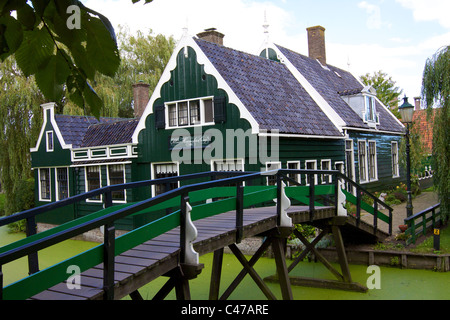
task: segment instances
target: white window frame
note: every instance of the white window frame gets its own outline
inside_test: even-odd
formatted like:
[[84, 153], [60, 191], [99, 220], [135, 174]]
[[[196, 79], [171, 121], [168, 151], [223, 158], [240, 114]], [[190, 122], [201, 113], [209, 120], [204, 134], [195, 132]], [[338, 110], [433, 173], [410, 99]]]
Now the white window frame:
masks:
[[56, 188], [55, 186], [56, 192], [56, 201], [63, 200], [61, 197], [59, 190], [58, 168], [59, 169], [66, 169], [67, 175], [67, 197], [70, 197], [70, 193], [69, 184], [70, 186], [69, 179], [69, 168], [67, 167], [56, 167], [55, 170], [55, 174]]
[[[53, 152], [54, 150], [54, 134], [53, 130], [50, 130], [45, 132], [46, 142], [46, 151], [49, 152]], [[50, 142], [49, 135], [51, 138], [51, 145], [50, 147]]]
[[[367, 142], [366, 140], [358, 140], [358, 166], [359, 180], [360, 184], [366, 183], [369, 182], [368, 162]], [[366, 179], [362, 179], [361, 172], [362, 172], [361, 167], [361, 149], [365, 150], [364, 151], [364, 157], [363, 162], [364, 168], [363, 166], [364, 172], [364, 178]], [[363, 143], [365, 147], [361, 148], [361, 147], [361, 143]]]
[[[282, 167], [282, 163], [279, 161], [270, 161], [265, 163], [265, 171], [270, 171], [283, 168]], [[268, 176], [266, 179], [266, 184], [269, 185], [269, 178], [274, 176]], [[271, 167], [275, 165], [275, 167], [273, 168]], [[276, 186], [276, 183], [275, 184]]]
[[[391, 141], [391, 157], [392, 173], [392, 177], [394, 178], [398, 178], [400, 177], [399, 158], [399, 149], [398, 142], [396, 141]], [[395, 158], [397, 159], [394, 159], [394, 154], [395, 154]], [[394, 146], [395, 144], [395, 148], [394, 150]], [[394, 152], [395, 149], [395, 153]]]
[[[378, 175], [377, 156], [377, 146], [376, 141], [372, 140], [369, 140], [367, 144], [367, 163], [368, 175], [368, 179], [370, 182], [377, 181], [378, 181]], [[371, 144], [374, 144], [374, 148], [375, 152], [373, 159], [374, 163], [373, 164], [374, 175], [373, 179], [370, 175], [371, 171], [371, 150], [370, 148]]]
[[[345, 142], [345, 153], [346, 151], [345, 161], [344, 174], [346, 174], [350, 179], [349, 172], [346, 172], [348, 168], [349, 164], [350, 165], [351, 175], [351, 179], [354, 180], [356, 179], [355, 168], [354, 150], [354, 146], [353, 139], [347, 139]], [[348, 164], [347, 161], [347, 152], [350, 152], [350, 162], [352, 163]], [[347, 148], [347, 142], [351, 142], [351, 148]]]
[[244, 164], [244, 159], [242, 158], [236, 158], [230, 159], [230, 158], [228, 159], [211, 159], [210, 163], [211, 171], [216, 171], [215, 169], [215, 165], [219, 163], [221, 164], [225, 164], [230, 163], [237, 164], [237, 162], [241, 162], [240, 163], [242, 170], [217, 170], [220, 171], [226, 171], [224, 172], [231, 171], [240, 171], [244, 172], [245, 171]]
[[[321, 170], [332, 170], [332, 163], [331, 159], [322, 159], [321, 162]], [[321, 183], [324, 184], [328, 184], [332, 182], [332, 175], [330, 174], [325, 174], [321, 175]], [[328, 168], [324, 168], [324, 163], [328, 163]]]
[[[115, 164], [111, 164], [107, 165], [106, 169], [107, 179], [108, 186], [112, 185], [110, 179], [110, 175], [109, 170], [111, 166], [120, 166], [122, 167], [123, 179], [123, 183], [126, 183], [126, 171], [125, 164], [119, 164], [113, 163]], [[116, 200], [112, 199], [113, 203], [126, 203], [127, 201], [127, 194], [126, 189], [123, 190], [124, 196], [124, 200]]]
[[[39, 201], [47, 202], [51, 202], [52, 195], [51, 180], [51, 172], [50, 168], [40, 168], [38, 169], [39, 189]], [[49, 186], [49, 198], [42, 198], [42, 191], [41, 174], [41, 170], [48, 170], [48, 174], [49, 182], [48, 180]]]
[[[317, 160], [305, 160], [305, 170], [317, 170]], [[309, 175], [307, 173], [305, 176], [305, 180], [306, 186], [309, 186], [310, 184], [308, 178]], [[314, 184], [317, 185], [318, 183], [318, 176], [316, 173], [314, 176]], [[315, 166], [311, 169], [308, 169], [308, 165], [309, 163], [313, 163], [314, 165]]]
[[[289, 169], [289, 164], [294, 164], [298, 167], [294, 170], [300, 170], [301, 168], [301, 162], [299, 161], [287, 161], [286, 165], [286, 169]], [[301, 184], [301, 175], [299, 174], [295, 174], [294, 180], [298, 183]], [[287, 184], [289, 186], [291, 186], [291, 182], [290, 184], [289, 180]], [[292, 184], [294, 187], [295, 185], [296, 184]]]
[[[88, 179], [87, 175], [88, 171], [88, 168], [97, 167], [98, 167], [99, 171], [98, 170], [99, 184], [99, 188], [103, 187], [102, 186], [102, 176], [101, 172], [102, 170], [101, 165], [95, 165], [91, 166], [85, 166], [84, 175], [85, 173], [85, 192], [89, 192]], [[100, 199], [92, 199], [90, 198], [86, 199], [86, 202], [99, 203], [100, 203], [104, 200], [102, 200], [103, 196], [101, 195], [99, 195]]]
[[[178, 161], [166, 162], [168, 161], [164, 162], [154, 162], [150, 164], [151, 168], [151, 179], [154, 180], [157, 172], [156, 171], [156, 166], [161, 165], [176, 165], [177, 175], [178, 177], [180, 174], [179, 162]], [[152, 196], [156, 196], [156, 187], [157, 186], [153, 185], [151, 187]], [[180, 186], [180, 182], [178, 180], [177, 182], [177, 188], [181, 187]]]
[[[214, 96], [208, 96], [206, 97], [202, 97], [193, 99], [189, 99], [173, 101], [165, 103], [165, 116], [167, 120], [166, 123], [166, 129], [181, 128], [201, 126], [208, 125], [214, 125]], [[199, 101], [200, 117], [200, 122], [195, 124], [190, 124], [191, 116], [190, 111], [191, 113], [190, 103], [195, 101]], [[188, 115], [187, 113], [188, 125], [179, 125], [178, 116], [179, 113], [178, 106], [181, 103], [187, 103], [187, 109]], [[206, 122], [205, 120], [205, 100], [212, 100], [212, 122]], [[176, 109], [175, 115], [176, 115], [175, 121], [176, 125], [174, 126], [170, 124], [169, 110], [169, 106], [173, 106], [174, 104]]]

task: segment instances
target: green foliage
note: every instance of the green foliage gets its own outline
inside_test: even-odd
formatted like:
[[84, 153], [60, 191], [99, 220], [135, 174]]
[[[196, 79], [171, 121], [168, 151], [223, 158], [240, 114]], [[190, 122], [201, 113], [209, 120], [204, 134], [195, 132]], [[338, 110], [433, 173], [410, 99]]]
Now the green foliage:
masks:
[[424, 69], [422, 87], [422, 95], [426, 103], [429, 116], [433, 111], [433, 106], [440, 108], [434, 109], [435, 114], [433, 132], [433, 153], [432, 164], [434, 171], [433, 177], [435, 186], [441, 202], [441, 209], [444, 214], [450, 215], [450, 130], [449, 124], [450, 122], [450, 46], [446, 46], [440, 50], [432, 57], [428, 59]]
[[33, 76], [27, 77], [20, 71], [13, 57], [8, 57], [0, 66], [0, 127], [4, 129], [0, 131], [0, 178], [3, 190], [6, 198], [4, 210], [6, 215], [12, 214], [17, 211], [16, 201], [22, 201], [15, 198], [18, 185], [22, 181], [32, 177], [29, 149], [35, 145], [40, 130], [42, 119], [42, 111], [40, 106], [45, 100], [36, 85]]
[[[173, 37], [166, 37], [162, 35], [154, 35], [151, 30], [145, 34], [139, 30], [135, 35], [130, 35], [129, 30], [125, 27], [119, 26], [117, 36], [121, 61], [118, 71], [114, 77], [110, 77], [97, 73], [92, 87], [104, 103], [100, 116], [130, 118], [134, 117], [132, 108], [133, 102], [133, 98], [132, 85], [140, 81], [148, 83], [150, 94], [156, 86], [175, 47], [175, 42]], [[64, 105], [64, 114], [83, 114], [83, 110], [79, 108], [73, 103], [69, 101]]]
[[[34, 0], [8, 1], [0, 1], [0, 58], [3, 63], [10, 55], [15, 55], [18, 67], [26, 77], [34, 75], [37, 85], [47, 101], [59, 102], [63, 100], [66, 86], [70, 100], [84, 110], [98, 117], [104, 104], [90, 84], [94, 79], [97, 72], [110, 77], [114, 76], [120, 64], [120, 60], [114, 30], [106, 17], [84, 6], [80, 1], [70, 0]], [[67, 10], [70, 5], [74, 5], [80, 10], [76, 11]], [[79, 27], [68, 23], [73, 20], [79, 21]]]
[[367, 74], [361, 76], [360, 79], [365, 85], [369, 85], [373, 87], [377, 92], [377, 96], [380, 101], [386, 106], [399, 118], [399, 113], [397, 109], [396, 101], [403, 90], [396, 86], [396, 82], [392, 80], [392, 77], [390, 77], [385, 73], [381, 71], [374, 72], [373, 75]]
[[4, 193], [0, 193], [0, 216], [6, 215], [5, 214], [5, 195]]

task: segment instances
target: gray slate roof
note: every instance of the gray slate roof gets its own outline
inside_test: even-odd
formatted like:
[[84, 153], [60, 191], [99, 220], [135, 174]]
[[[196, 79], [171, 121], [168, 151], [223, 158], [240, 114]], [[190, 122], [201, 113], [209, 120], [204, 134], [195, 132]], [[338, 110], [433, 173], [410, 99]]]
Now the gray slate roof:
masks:
[[89, 126], [85, 134], [81, 143], [81, 147], [89, 147], [111, 145], [130, 143], [132, 142], [132, 136], [137, 125], [140, 119], [130, 119], [108, 123], [100, 123]]
[[90, 116], [79, 116], [63, 115], [55, 114], [55, 119], [61, 133], [66, 144], [71, 144], [73, 148], [78, 148], [82, 146], [83, 139], [91, 126], [99, 124], [109, 124], [129, 119], [115, 118], [109, 118], [101, 117], [100, 119]]
[[[321, 95], [328, 103], [340, 116], [346, 123], [348, 127], [369, 129], [368, 125], [364, 123], [360, 116], [354, 112], [352, 108], [340, 97], [344, 95], [350, 95], [360, 93], [364, 86], [350, 73], [346, 71], [327, 64], [328, 71], [325, 69], [315, 60], [285, 48], [281, 46], [277, 45], [277, 47], [285, 56]], [[380, 124], [376, 129], [397, 132], [404, 132], [403, 128], [388, 111], [377, 102], [376, 105], [376, 110], [380, 115]]]
[[271, 60], [232, 49], [196, 38], [195, 41], [227, 83], [259, 124], [261, 129], [273, 130], [277, 129], [282, 133], [289, 133], [326, 136], [342, 136], [339, 131], [294, 77], [285, 65]]

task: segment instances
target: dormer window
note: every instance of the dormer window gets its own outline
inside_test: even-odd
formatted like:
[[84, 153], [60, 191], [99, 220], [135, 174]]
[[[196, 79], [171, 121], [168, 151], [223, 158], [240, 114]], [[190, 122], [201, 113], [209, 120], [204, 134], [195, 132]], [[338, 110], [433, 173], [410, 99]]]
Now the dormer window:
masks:
[[376, 122], [375, 101], [374, 97], [368, 96], [366, 96], [365, 99], [365, 121], [370, 122]]

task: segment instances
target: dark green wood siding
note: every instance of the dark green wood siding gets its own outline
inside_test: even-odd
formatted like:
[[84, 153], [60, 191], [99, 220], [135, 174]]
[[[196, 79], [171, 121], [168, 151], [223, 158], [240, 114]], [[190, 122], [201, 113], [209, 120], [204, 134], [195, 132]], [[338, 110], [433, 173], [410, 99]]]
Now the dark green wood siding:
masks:
[[404, 171], [400, 166], [400, 177], [393, 178], [392, 165], [391, 142], [396, 141], [400, 145], [401, 136], [399, 135], [380, 134], [374, 133], [352, 131], [354, 132], [349, 132], [349, 138], [353, 139], [353, 143], [355, 167], [356, 182], [360, 183], [358, 155], [358, 141], [362, 140], [367, 141], [376, 141], [377, 159], [378, 180], [370, 181], [361, 185], [371, 191], [380, 191], [397, 185], [405, 181], [405, 175]]

